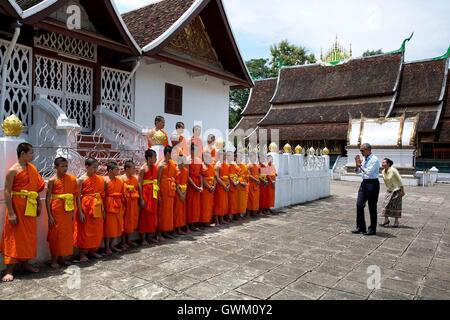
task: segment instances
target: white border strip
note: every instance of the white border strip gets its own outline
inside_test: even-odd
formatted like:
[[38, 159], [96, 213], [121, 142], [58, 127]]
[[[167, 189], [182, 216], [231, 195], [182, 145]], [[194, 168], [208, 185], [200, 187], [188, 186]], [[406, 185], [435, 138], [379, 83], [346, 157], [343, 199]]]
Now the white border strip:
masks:
[[116, 5], [115, 4], [114, 0], [109, 0], [110, 3], [116, 15], [120, 22], [128, 37], [131, 41], [139, 53], [140, 54], [142, 54], [142, 50], [140, 46], [137, 43], [134, 38], [131, 34], [129, 30], [121, 16]]

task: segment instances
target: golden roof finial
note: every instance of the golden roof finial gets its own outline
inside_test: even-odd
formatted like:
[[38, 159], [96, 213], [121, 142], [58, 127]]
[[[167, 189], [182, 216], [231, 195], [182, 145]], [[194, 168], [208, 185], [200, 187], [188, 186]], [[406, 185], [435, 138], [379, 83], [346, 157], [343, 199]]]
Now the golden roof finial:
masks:
[[5, 136], [15, 137], [19, 137], [21, 134], [24, 128], [24, 126], [21, 120], [14, 114], [12, 114], [4, 120], [1, 126], [3, 130]]

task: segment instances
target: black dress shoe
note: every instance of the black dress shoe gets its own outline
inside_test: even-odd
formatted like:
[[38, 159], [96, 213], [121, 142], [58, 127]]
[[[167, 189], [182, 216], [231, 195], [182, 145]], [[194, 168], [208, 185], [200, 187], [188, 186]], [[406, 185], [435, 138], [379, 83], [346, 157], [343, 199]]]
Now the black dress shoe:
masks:
[[363, 235], [366, 236], [372, 236], [376, 235], [376, 231], [370, 230], [369, 231], [364, 233]]
[[366, 231], [357, 229], [352, 231], [350, 231], [354, 234], [362, 234], [366, 233]]

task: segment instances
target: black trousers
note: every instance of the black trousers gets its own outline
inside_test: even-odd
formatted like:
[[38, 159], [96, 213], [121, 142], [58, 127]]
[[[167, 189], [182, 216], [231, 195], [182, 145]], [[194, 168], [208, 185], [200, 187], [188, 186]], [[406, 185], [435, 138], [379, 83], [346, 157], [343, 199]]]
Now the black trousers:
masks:
[[369, 206], [370, 218], [370, 222], [369, 230], [376, 231], [377, 223], [377, 206], [380, 189], [380, 184], [378, 179], [367, 179], [362, 182], [358, 192], [357, 207], [357, 222], [356, 220], [357, 229], [362, 231], [366, 231], [366, 225], [364, 209], [367, 201]]

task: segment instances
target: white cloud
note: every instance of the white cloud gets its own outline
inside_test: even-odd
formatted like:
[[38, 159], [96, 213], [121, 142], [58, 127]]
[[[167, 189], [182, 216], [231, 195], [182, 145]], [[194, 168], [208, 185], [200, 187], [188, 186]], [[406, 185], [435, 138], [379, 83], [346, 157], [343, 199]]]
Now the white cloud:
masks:
[[[367, 49], [382, 49], [386, 51], [394, 50], [399, 48], [403, 39], [415, 31], [414, 37], [407, 47], [407, 60], [435, 57], [443, 54], [450, 44], [450, 21], [447, 16], [450, 11], [450, 0], [363, 0], [347, 0], [343, 1], [325, 0], [223, 0], [229, 16], [230, 21], [245, 59], [269, 56], [269, 46], [284, 39], [296, 44], [304, 46], [319, 56], [322, 47], [325, 51], [332, 43], [337, 34], [341, 43], [347, 47], [352, 43], [353, 51], [355, 56], [361, 55]], [[149, 0], [115, 0], [122, 12], [153, 2]]]

